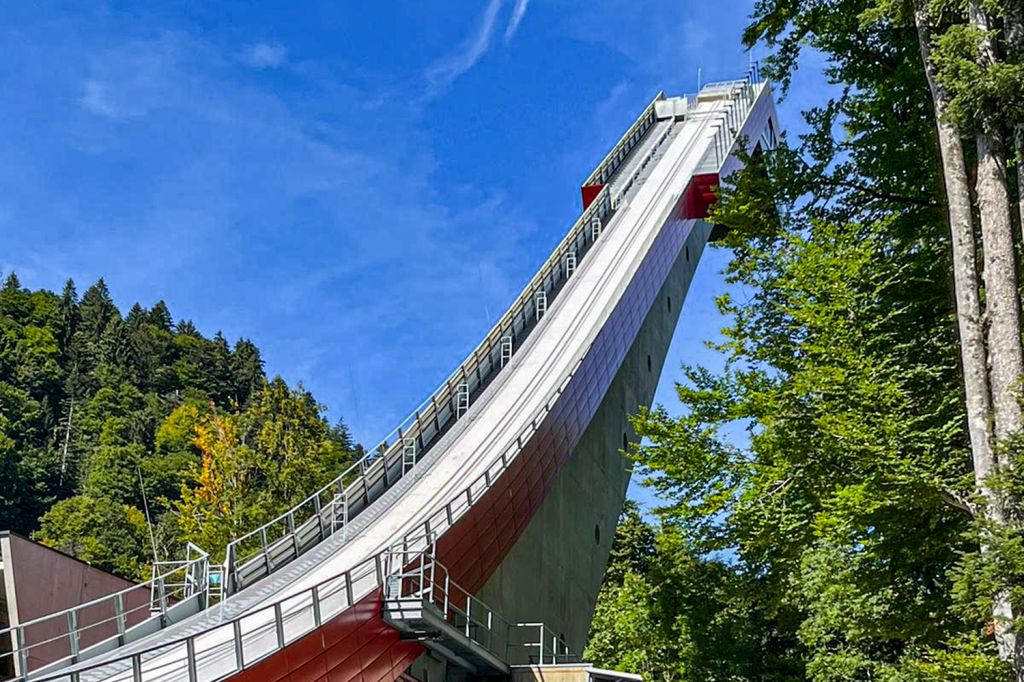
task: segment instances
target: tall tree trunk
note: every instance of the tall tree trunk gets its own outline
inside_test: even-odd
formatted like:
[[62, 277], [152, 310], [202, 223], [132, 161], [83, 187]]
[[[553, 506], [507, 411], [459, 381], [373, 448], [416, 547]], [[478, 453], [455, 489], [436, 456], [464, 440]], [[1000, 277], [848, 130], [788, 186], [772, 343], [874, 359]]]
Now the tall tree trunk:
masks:
[[[1005, 28], [1007, 51], [1010, 61], [1017, 64], [1024, 64], [1024, 3], [1012, 3], [1005, 18]], [[1024, 113], [1017, 112], [1017, 120], [1014, 126], [1019, 221], [1024, 234]]]
[[914, 0], [914, 15], [922, 58], [933, 100], [948, 209], [948, 221], [950, 226], [956, 312], [959, 332], [968, 428], [976, 478], [980, 487], [996, 467], [990, 418], [991, 404], [986, 364], [985, 337], [981, 306], [974, 225], [969, 183], [960, 135], [955, 126], [947, 119], [948, 96], [936, 78], [936, 70], [931, 61], [931, 27], [924, 0]]
[[957, 325], [961, 342], [961, 362], [964, 368], [964, 390], [967, 406], [968, 429], [976, 476], [980, 482], [995, 470], [995, 457], [992, 450], [991, 403], [985, 359], [985, 334], [981, 308], [981, 287], [978, 278], [978, 257], [975, 245], [974, 218], [971, 206], [971, 191], [961, 138], [955, 127], [947, 118], [948, 96], [939, 84], [931, 58], [932, 38], [931, 26], [924, 0], [914, 0], [914, 18], [929, 86], [932, 92], [948, 211]]
[[[996, 443], [1021, 430], [1024, 423], [1018, 396], [1019, 383], [1024, 372], [1024, 352], [1022, 348], [1018, 283], [1014, 245], [1014, 237], [1007, 171], [1006, 149], [999, 126], [1000, 117], [993, 112], [982, 112], [981, 121], [976, 133], [978, 163], [976, 184], [984, 258], [984, 277], [989, 325], [988, 342], [992, 401], [994, 412], [994, 434]], [[990, 23], [977, 0], [972, 0], [969, 6], [969, 17], [972, 24], [982, 31], [990, 31]], [[999, 60], [992, 42], [987, 36], [981, 43], [978, 57], [983, 66], [990, 66]]]
[[[984, 256], [984, 277], [988, 323], [988, 352], [994, 423], [993, 435], [997, 444], [1022, 429], [1022, 414], [1018, 396], [1019, 383], [1024, 372], [1024, 349], [1022, 351], [1018, 284], [1012, 215], [1008, 185], [1006, 149], [1000, 128], [1000, 116], [994, 111], [981, 111], [975, 137], [978, 157], [976, 188]], [[1024, 680], [1024, 639], [1015, 632], [1013, 620], [1018, 613], [1017, 605], [1011, 602], [1007, 589], [994, 599], [995, 631], [1000, 657], [1012, 663], [1018, 680]], [[977, 57], [982, 67], [992, 67], [999, 59], [989, 33], [991, 25], [978, 0], [971, 0], [967, 14], [972, 25], [984, 32]], [[1000, 525], [1006, 522], [1005, 510], [1000, 500], [995, 500], [988, 512], [990, 520]], [[997, 447], [996, 454], [1000, 467], [1011, 465]]]
[[[947, 115], [949, 96], [937, 80], [936, 69], [931, 60], [932, 28], [924, 0], [913, 0], [913, 12], [923, 64], [933, 100], [947, 201], [951, 236], [953, 272], [967, 418], [976, 486], [985, 503], [985, 513], [990, 522], [1005, 526], [1006, 518], [1002, 501], [988, 483], [998, 467], [993, 446], [993, 433], [990, 418], [992, 403], [986, 363], [985, 333], [982, 318], [973, 217], [968, 177], [960, 134]], [[993, 601], [992, 612], [1001, 654], [1005, 659], [1014, 659], [1017, 648], [1017, 638], [1008, 625], [1012, 622], [1013, 610], [1008, 594], [999, 594]], [[981, 551], [986, 553], [989, 548], [982, 542]]]

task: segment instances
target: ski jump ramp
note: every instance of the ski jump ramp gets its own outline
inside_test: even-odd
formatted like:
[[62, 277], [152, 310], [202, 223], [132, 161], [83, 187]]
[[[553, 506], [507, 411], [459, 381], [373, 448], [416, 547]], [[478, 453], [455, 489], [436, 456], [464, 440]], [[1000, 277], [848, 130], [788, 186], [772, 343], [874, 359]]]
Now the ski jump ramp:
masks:
[[[639, 406], [650, 404], [693, 272], [714, 228], [704, 221], [719, 181], [741, 165], [738, 153], [774, 145], [777, 126], [770, 87], [752, 70], [746, 79], [706, 85], [696, 96], [668, 98], [659, 93], [583, 186], [584, 213], [491, 332], [440, 388], [375, 450], [301, 505], [230, 545], [224, 565], [216, 565], [197, 547], [187, 561], [155, 567], [148, 613], [128, 613], [117, 594], [8, 630], [16, 672], [32, 681], [141, 680], [390, 681], [406, 673], [422, 681], [506, 674], [514, 663], [568, 663], [583, 647], [631, 471], [622, 451], [634, 438], [627, 419]], [[33, 658], [40, 631], [47, 646], [63, 641], [67, 655], [56, 662]]]

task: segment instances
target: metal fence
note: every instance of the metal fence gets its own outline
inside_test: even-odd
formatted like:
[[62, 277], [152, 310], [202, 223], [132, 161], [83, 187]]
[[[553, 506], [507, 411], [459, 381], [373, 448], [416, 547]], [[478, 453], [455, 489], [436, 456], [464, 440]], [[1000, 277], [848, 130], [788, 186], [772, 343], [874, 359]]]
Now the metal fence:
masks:
[[[160, 600], [159, 616], [135, 628], [135, 638], [127, 629], [90, 653], [101, 653], [180, 619], [176, 614], [193, 613], [209, 604], [209, 575], [217, 574], [219, 588], [227, 596], [268, 575], [333, 534], [344, 531], [350, 521], [411, 470], [427, 449], [457, 416], [460, 396], [477, 394], [511, 359], [509, 339], [520, 342], [538, 321], [538, 293], [543, 292], [545, 301], [555, 296], [576, 267], [577, 262], [601, 236], [601, 228], [613, 211], [612, 200], [605, 186], [527, 286], [478, 347], [429, 399], [373, 450], [303, 502], [251, 532], [230, 543], [222, 569], [211, 572], [208, 556], [193, 545], [190, 550], [203, 558], [188, 558], [146, 584]], [[178, 665], [189, 680], [195, 680], [197, 666], [224, 663], [218, 652], [231, 641], [233, 666], [226, 676], [279, 649], [353, 603], [358, 587], [373, 577], [373, 586], [383, 585], [382, 556], [378, 554], [349, 571], [298, 595], [224, 624], [175, 641], [68, 674], [57, 673], [40, 679], [80, 680], [85, 672], [95, 673], [111, 666], [129, 671], [136, 681], [153, 660], [161, 659], [160, 667]], [[582, 357], [573, 366], [548, 402], [544, 404], [510, 446], [498, 454], [487, 469], [467, 487], [397, 544], [401, 552], [425, 551], [428, 547], [427, 538], [434, 538], [455, 523], [505, 471], [546, 416], [579, 367]], [[744, 81], [707, 85], [735, 90], [709, 152], [719, 167], [731, 149], [743, 120], [755, 100], [756, 67]], [[568, 653], [561, 651], [540, 623], [528, 627], [539, 628], [536, 642], [520, 642], [521, 649], [534, 649], [537, 662], [554, 661]], [[69, 625], [64, 636], [70, 642], [79, 638], [83, 628], [73, 613], [103, 600], [114, 605], [116, 621], [118, 595], [112, 595], [43, 619], [65, 619]], [[0, 633], [12, 636], [15, 651], [9, 655], [25, 658], [23, 631], [30, 622]], [[654, 101], [633, 126], [646, 132], [652, 127], [643, 123], [653, 109]], [[59, 666], [76, 661], [82, 651], [71, 651]], [[631, 150], [644, 137], [626, 132]], [[171, 577], [180, 578], [184, 573], [193, 576], [170, 585]], [[253, 637], [261, 642], [256, 648], [247, 648]], [[257, 629], [246, 629], [245, 624], [259, 623]], [[220, 642], [208, 647], [206, 641]]]
[[[23, 676], [32, 669], [31, 660], [45, 649], [50, 659], [55, 651], [61, 651], [57, 665], [76, 663], [87, 646], [92, 651], [109, 650], [149, 633], [165, 624], [178, 621], [207, 607], [209, 558], [201, 549], [188, 543], [186, 561], [158, 562], [153, 567], [153, 576], [150, 581], [77, 605], [69, 609], [32, 619], [0, 631], [0, 637], [10, 638], [12, 651], [1, 653], [0, 658], [12, 656], [16, 675]], [[140, 602], [139, 595], [148, 592], [148, 600]], [[147, 627], [146, 622], [151, 622], [158, 627]]]
[[447, 570], [434, 556], [432, 551], [410, 552], [392, 551], [385, 556], [386, 585], [384, 594], [385, 612], [389, 602], [414, 601], [433, 610], [449, 625], [467, 639], [481, 646], [506, 664], [547, 664], [579, 662], [580, 658], [573, 653], [562, 639], [542, 623], [536, 622], [523, 623], [510, 621], [452, 580]]

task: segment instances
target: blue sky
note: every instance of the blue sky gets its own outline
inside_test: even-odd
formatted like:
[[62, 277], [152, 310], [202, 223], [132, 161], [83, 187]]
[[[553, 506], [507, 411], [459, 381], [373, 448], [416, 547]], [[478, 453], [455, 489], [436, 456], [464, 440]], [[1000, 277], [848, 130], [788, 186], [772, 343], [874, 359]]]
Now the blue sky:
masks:
[[[263, 351], [267, 370], [306, 386], [365, 443], [375, 442], [436, 386], [475, 344], [562, 236], [580, 210], [579, 184], [659, 88], [673, 94], [696, 90], [698, 67], [705, 81], [740, 77], [749, 63], [738, 38], [753, 2], [734, 0], [706, 3], [652, 0], [441, 0], [376, 3], [326, 2], [15, 3], [6, 8], [0, 41], [0, 272], [17, 271], [25, 286], [59, 289], [70, 276], [83, 288], [103, 275], [121, 307], [165, 299], [176, 319], [191, 318], [204, 333], [251, 337]], [[682, 361], [717, 362], [702, 344], [722, 326], [712, 299], [725, 290], [719, 273], [728, 255], [714, 249], [706, 255], [685, 306], [658, 398], [667, 404]], [[799, 110], [819, 85], [812, 66], [780, 108], [783, 127], [799, 128]]]

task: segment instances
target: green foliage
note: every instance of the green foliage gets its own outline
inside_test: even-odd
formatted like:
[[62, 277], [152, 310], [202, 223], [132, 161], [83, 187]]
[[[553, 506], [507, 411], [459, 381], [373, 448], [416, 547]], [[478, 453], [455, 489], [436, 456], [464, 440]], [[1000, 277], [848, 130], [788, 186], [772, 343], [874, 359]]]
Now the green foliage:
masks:
[[151, 550], [144, 513], [133, 507], [104, 499], [96, 499], [82, 495], [58, 502], [42, 517], [40, 529], [34, 533], [34, 538], [42, 543], [83, 560], [97, 567], [131, 579], [148, 579]]
[[953, 23], [936, 41], [933, 60], [938, 68], [938, 79], [951, 95], [949, 111], [951, 117], [962, 130], [970, 130], [976, 127], [997, 131], [1001, 125], [1024, 123], [1024, 65], [1002, 61], [994, 63], [983, 62], [977, 58], [983, 42], [997, 42], [999, 35], [997, 31], [984, 31], [975, 26], [962, 23]]
[[[823, 218], [783, 222], [779, 232], [746, 234], [740, 220], [728, 238], [736, 253], [728, 277], [750, 292], [742, 303], [725, 296], [719, 306], [733, 321], [720, 348], [730, 360], [724, 373], [688, 367], [678, 393], [686, 412], [674, 419], [663, 410], [643, 411], [633, 423], [638, 434], [651, 440], [635, 454], [666, 503], [659, 515], [688, 537], [701, 554], [727, 552], [735, 556], [739, 575], [756, 576], [758, 608], [775, 615], [796, 608], [794, 635], [800, 639], [807, 676], [813, 680], [898, 679], [908, 662], [926, 654], [952, 661], [948, 640], [980, 631], [981, 622], [960, 618], [954, 607], [949, 574], [961, 553], [969, 551], [970, 516], [961, 509], [972, 488], [958, 386], [956, 340], [948, 311], [945, 242], [941, 223], [920, 221], [914, 235], [902, 230], [905, 217], [896, 214], [881, 221], [835, 223]], [[736, 427], [747, 427], [747, 436], [737, 442]], [[721, 211], [746, 209], [726, 201]]]
[[[182, 486], [200, 468], [205, 452], [199, 444], [214, 419], [229, 420], [239, 428], [239, 452], [251, 452], [256, 459], [241, 510], [225, 528], [240, 532], [311, 492], [317, 485], [336, 475], [358, 450], [342, 426], [329, 427], [318, 404], [307, 391], [290, 389], [281, 379], [266, 381], [258, 348], [243, 338], [231, 346], [221, 334], [206, 339], [189, 321], [175, 325], [166, 305], [161, 301], [148, 310], [137, 303], [123, 316], [102, 279], [87, 289], [80, 300], [71, 280], [60, 294], [26, 290], [12, 272], [0, 290], [0, 527], [31, 534], [62, 550], [130, 578], [138, 578], [153, 557], [144, 511], [148, 508], [160, 558], [174, 557], [186, 537], [212, 541], [211, 549], [222, 547], [224, 541], [181, 531], [189, 522], [178, 515]], [[229, 466], [244, 468], [245, 457]]]
[[787, 613], [770, 614], [762, 609], [757, 596], [760, 581], [724, 560], [701, 556], [678, 529], [669, 525], [653, 526], [644, 521], [631, 503], [621, 516], [604, 585], [600, 593], [584, 658], [602, 667], [640, 673], [649, 681], [681, 682], [715, 680], [803, 680], [800, 662], [795, 658], [796, 638], [780, 626]]
[[[811, 130], [794, 146], [758, 150], [745, 158], [746, 168], [728, 180], [712, 219], [731, 228], [723, 243], [733, 251], [726, 277], [743, 295], [718, 301], [729, 323], [717, 348], [727, 360], [723, 371], [687, 366], [677, 390], [683, 409], [678, 417], [661, 408], [641, 411], [633, 425], [645, 444], [633, 453], [664, 505], [657, 510], [657, 549], [646, 571], [611, 565], [599, 605], [594, 654], [610, 664], [624, 662], [630, 646], [646, 649], [636, 661], [652, 679], [971, 680], [1009, 679], [992, 645], [991, 603], [996, 593], [1024, 599], [1024, 543], [1017, 518], [1001, 527], [973, 516], [977, 506], [961, 396], [956, 327], [951, 303], [949, 245], [933, 112], [914, 28], [902, 3], [873, 0], [758, 0], [745, 40], [773, 49], [765, 70], [785, 88], [803, 50], [824, 52], [833, 96], [804, 113]], [[960, 3], [936, 4], [940, 80], [955, 98], [954, 115], [961, 126], [1014, 124], [1022, 111], [1019, 63], [987, 64], [977, 59], [980, 38], [1001, 42], [1000, 32], [983, 35], [964, 24]], [[702, 667], [701, 652], [714, 651], [725, 640], [739, 647], [717, 666]], [[1024, 487], [1011, 476], [996, 483], [1009, 499], [1019, 499]], [[659, 663], [662, 643], [672, 647], [668, 663]], [[698, 576], [702, 592], [689, 590], [687, 576]], [[757, 650], [777, 655], [770, 664], [758, 659]], [[705, 604], [710, 617], [694, 616], [696, 604]], [[977, 119], [984, 111], [998, 112], [998, 121]], [[993, 13], [1005, 12], [1008, 4], [987, 3]], [[742, 642], [761, 642], [760, 649], [743, 648]]]
[[192, 464], [181, 490], [181, 500], [176, 505], [183, 537], [216, 554], [221, 553], [232, 538], [241, 535], [303, 500], [311, 493], [338, 475], [355, 457], [343, 426], [339, 431], [330, 428], [322, 416], [322, 409], [307, 391], [289, 388], [279, 377], [262, 385], [246, 410], [232, 414], [211, 413], [200, 419], [196, 426], [194, 443], [202, 458]]

